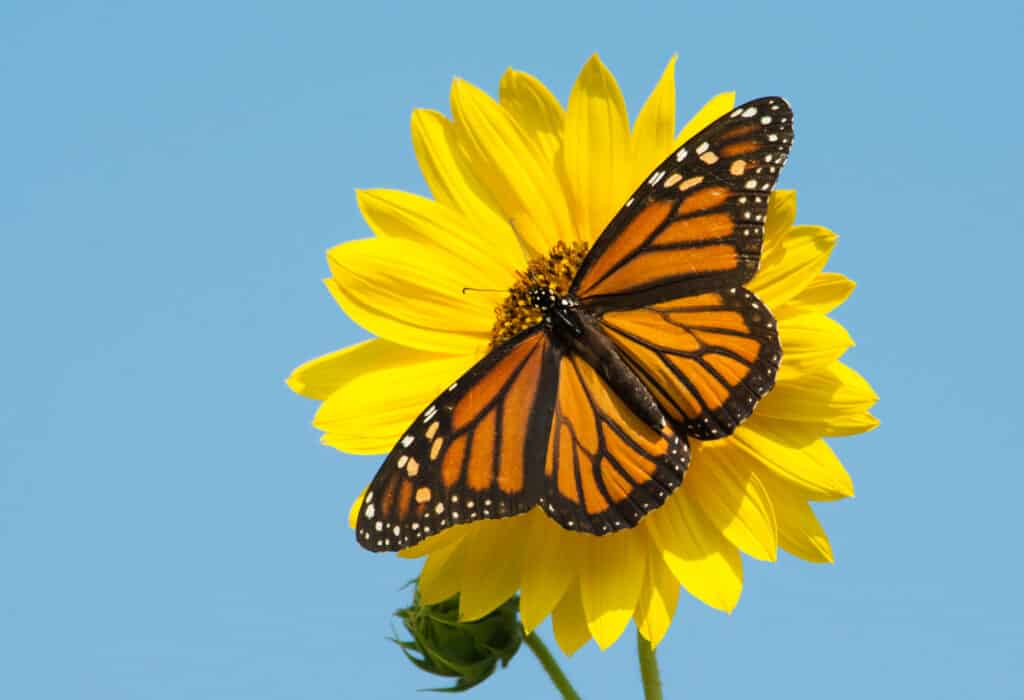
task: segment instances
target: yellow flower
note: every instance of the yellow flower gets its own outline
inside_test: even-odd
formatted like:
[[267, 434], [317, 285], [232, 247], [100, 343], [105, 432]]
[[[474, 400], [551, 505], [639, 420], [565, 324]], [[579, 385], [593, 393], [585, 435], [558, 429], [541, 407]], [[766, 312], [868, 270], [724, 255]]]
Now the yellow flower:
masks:
[[[635, 187], [672, 149], [734, 106], [732, 92], [713, 97], [677, 134], [673, 58], [630, 128], [624, 100], [612, 75], [595, 55], [582, 69], [565, 108], [532, 76], [509, 69], [502, 78], [498, 102], [470, 83], [455, 79], [451, 92], [452, 118], [421, 109], [412, 116], [412, 142], [433, 199], [391, 190], [358, 191], [358, 204], [375, 237], [341, 244], [327, 254], [332, 275], [325, 283], [343, 310], [376, 338], [308, 362], [295, 370], [287, 382], [298, 394], [323, 401], [314, 420], [326, 444], [351, 453], [386, 453], [423, 407], [487, 352], [499, 296], [460, 293], [463, 287], [508, 288], [516, 282], [515, 272], [562, 241], [591, 243]], [[669, 628], [681, 586], [707, 605], [729, 612], [737, 605], [742, 586], [741, 552], [760, 560], [774, 561], [779, 547], [809, 562], [831, 562], [831, 547], [808, 502], [851, 497], [853, 482], [823, 438], [865, 432], [878, 424], [867, 411], [878, 398], [865, 380], [839, 360], [853, 342], [843, 327], [826, 315], [848, 297], [855, 284], [841, 274], [822, 272], [837, 238], [819, 226], [794, 226], [797, 198], [792, 190], [772, 193], [760, 270], [748, 287], [775, 311], [784, 353], [775, 388], [730, 438], [695, 445], [685, 481], [666, 503], [631, 529], [601, 537], [566, 531], [536, 509], [524, 515], [451, 528], [402, 553], [427, 557], [419, 580], [423, 603], [437, 603], [459, 592], [462, 619], [480, 619], [520, 591], [522, 621], [529, 632], [550, 614], [558, 644], [570, 655], [592, 637], [602, 649], [612, 645], [632, 619], [654, 646]]]

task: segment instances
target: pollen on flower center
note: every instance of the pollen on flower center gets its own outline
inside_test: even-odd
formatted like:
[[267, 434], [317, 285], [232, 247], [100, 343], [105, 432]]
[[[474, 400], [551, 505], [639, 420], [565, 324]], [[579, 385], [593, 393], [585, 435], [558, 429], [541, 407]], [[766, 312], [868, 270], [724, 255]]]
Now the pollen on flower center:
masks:
[[546, 288], [561, 296], [567, 294], [578, 269], [587, 254], [589, 245], [581, 241], [570, 243], [559, 241], [550, 251], [547, 256], [534, 258], [528, 262], [526, 271], [516, 271], [518, 281], [510, 290], [509, 296], [495, 309], [496, 320], [492, 330], [491, 347], [511, 338], [520, 332], [540, 322], [543, 318], [540, 310], [530, 302], [529, 291], [533, 288]]

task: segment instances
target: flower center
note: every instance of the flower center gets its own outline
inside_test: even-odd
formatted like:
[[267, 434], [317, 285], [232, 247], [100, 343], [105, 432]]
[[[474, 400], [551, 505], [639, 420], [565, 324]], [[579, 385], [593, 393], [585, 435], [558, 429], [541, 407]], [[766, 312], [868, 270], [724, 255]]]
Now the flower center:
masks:
[[511, 338], [520, 332], [542, 321], [544, 315], [531, 299], [531, 289], [547, 289], [560, 297], [567, 294], [578, 269], [585, 257], [589, 247], [587, 243], [578, 241], [569, 244], [560, 241], [550, 251], [547, 256], [534, 258], [528, 262], [526, 271], [516, 271], [518, 281], [509, 290], [509, 296], [495, 309], [496, 320], [492, 330], [491, 348]]

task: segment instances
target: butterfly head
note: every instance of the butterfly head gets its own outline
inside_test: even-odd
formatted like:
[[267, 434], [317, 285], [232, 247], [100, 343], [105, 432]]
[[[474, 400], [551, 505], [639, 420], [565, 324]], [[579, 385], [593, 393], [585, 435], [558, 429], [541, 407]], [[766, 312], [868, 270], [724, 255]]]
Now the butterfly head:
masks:
[[531, 304], [542, 312], [546, 314], [563, 302], [563, 298], [555, 292], [546, 287], [534, 286], [529, 291], [529, 297]]

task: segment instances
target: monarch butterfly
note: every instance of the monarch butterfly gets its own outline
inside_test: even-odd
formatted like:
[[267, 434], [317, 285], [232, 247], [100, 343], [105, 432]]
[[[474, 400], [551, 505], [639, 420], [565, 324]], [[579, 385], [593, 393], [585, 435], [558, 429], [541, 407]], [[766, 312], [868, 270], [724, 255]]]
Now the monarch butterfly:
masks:
[[792, 137], [792, 112], [783, 98], [767, 97], [742, 104], [701, 131], [665, 159], [627, 201], [586, 254], [566, 295], [538, 285], [528, 290], [528, 300], [543, 320], [497, 345], [418, 416], [382, 464], [361, 504], [355, 533], [361, 545], [373, 551], [398, 551], [451, 526], [479, 519], [509, 517], [537, 507], [566, 529], [600, 535], [635, 526], [645, 514], [660, 506], [681, 482], [690, 460], [689, 437], [708, 440], [729, 436], [772, 387], [782, 353], [773, 315], [745, 285], [759, 265], [769, 194], [788, 155]]

